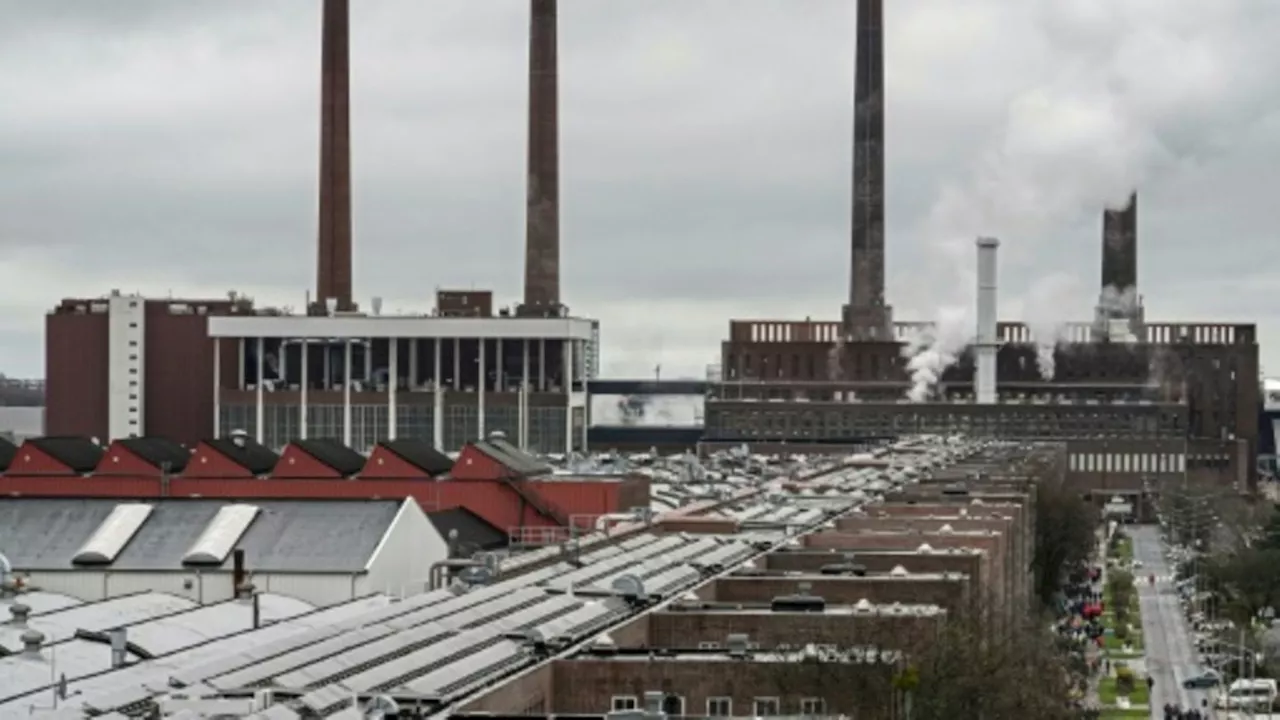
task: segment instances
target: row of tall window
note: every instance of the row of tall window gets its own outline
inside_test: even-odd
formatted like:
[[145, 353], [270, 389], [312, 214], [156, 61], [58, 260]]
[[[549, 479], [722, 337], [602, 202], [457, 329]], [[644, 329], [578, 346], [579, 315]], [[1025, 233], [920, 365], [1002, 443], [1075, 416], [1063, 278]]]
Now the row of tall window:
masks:
[[981, 409], [974, 412], [886, 412], [856, 407], [825, 410], [804, 410], [791, 407], [775, 409], [768, 408], [718, 407], [712, 404], [707, 413], [708, 436], [723, 438], [802, 438], [819, 439], [912, 433], [960, 433], [1027, 439], [1110, 437], [1144, 439], [1184, 437], [1182, 417], [1175, 413], [1138, 413], [1129, 407], [1123, 412], [1086, 412], [1066, 413], [1029, 408], [1003, 408], [997, 412]]
[[1069, 470], [1079, 472], [1140, 473], [1173, 473], [1184, 472], [1187, 468], [1186, 455], [1179, 453], [1101, 453], [1083, 452], [1070, 454], [1068, 460]]
[[[750, 704], [750, 715], [754, 717], [774, 717], [783, 716], [782, 703], [779, 697], [754, 697]], [[706, 698], [704, 717], [734, 717], [734, 699], [725, 695]], [[801, 698], [799, 705], [799, 714], [803, 716], [820, 716], [826, 714], [826, 703], [824, 699], [816, 697]], [[614, 695], [611, 700], [611, 712], [638, 711], [642, 707], [640, 698], [634, 695]], [[662, 710], [668, 716], [686, 716], [686, 703], [684, 698], [676, 695], [668, 695], [664, 698]]]
[[[529, 407], [528, 412], [528, 441], [530, 450], [541, 453], [564, 453], [566, 448], [565, 407]], [[351, 446], [357, 451], [367, 453], [379, 442], [390, 439], [389, 410], [385, 404], [351, 404]], [[263, 445], [278, 450], [302, 435], [300, 408], [294, 405], [263, 405]], [[442, 436], [445, 451], [457, 450], [479, 437], [479, 411], [475, 406], [449, 405], [444, 408]], [[397, 437], [434, 441], [435, 411], [432, 405], [401, 405], [396, 407]], [[307, 437], [343, 439], [343, 405], [308, 404], [307, 409]], [[251, 437], [258, 437], [256, 406], [249, 404], [223, 404], [220, 409], [219, 435], [224, 437], [235, 431], [243, 431]], [[501, 431], [513, 439], [518, 437], [519, 417], [517, 408], [499, 406], [485, 409], [485, 432]], [[581, 408], [574, 408], [574, 448], [581, 451], [584, 416]]]

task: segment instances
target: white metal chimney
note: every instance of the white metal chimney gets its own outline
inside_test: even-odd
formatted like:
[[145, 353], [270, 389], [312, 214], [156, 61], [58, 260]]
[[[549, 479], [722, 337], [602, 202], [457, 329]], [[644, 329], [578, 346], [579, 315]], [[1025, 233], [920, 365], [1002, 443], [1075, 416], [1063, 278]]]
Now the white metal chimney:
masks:
[[997, 335], [997, 252], [999, 240], [988, 237], [981, 237], [976, 240], [977, 250], [977, 321], [975, 351], [976, 368], [975, 373], [975, 387], [976, 401], [981, 404], [993, 404], [997, 403], [996, 364], [998, 344]]

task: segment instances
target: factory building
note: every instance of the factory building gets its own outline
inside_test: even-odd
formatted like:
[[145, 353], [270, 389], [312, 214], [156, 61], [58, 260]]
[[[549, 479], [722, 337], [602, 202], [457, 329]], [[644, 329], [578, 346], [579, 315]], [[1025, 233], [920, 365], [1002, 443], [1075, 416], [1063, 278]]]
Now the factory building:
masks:
[[[443, 516], [443, 531], [411, 500], [259, 500], [238, 502], [208, 499], [141, 499], [13, 498], [0, 499], [0, 550], [24, 583], [89, 602], [153, 591], [186, 602], [209, 604], [236, 597], [238, 587], [250, 582], [257, 591], [289, 596], [316, 606], [326, 606], [380, 592], [396, 595], [422, 593], [428, 588], [432, 564], [449, 560], [460, 543], [491, 542], [491, 536], [473, 534], [450, 513]], [[449, 530], [456, 531], [451, 550]]]
[[[234, 632], [234, 619], [212, 628], [201, 645], [183, 645], [183, 632], [163, 648], [133, 615], [120, 623], [141, 651], [133, 662], [102, 670], [110, 655], [83, 644], [86, 666], [69, 673], [59, 702], [64, 718], [119, 713], [167, 717], [187, 711], [239, 715], [261, 712], [277, 718], [334, 717], [377, 708], [455, 716], [602, 714], [652, 706], [669, 713], [712, 716], [801, 714], [903, 717], [905, 699], [893, 681], [947, 623], [961, 617], [1027, 616], [1031, 603], [1018, 557], [1034, 550], [1032, 507], [1038, 483], [1061, 483], [1064, 449], [1060, 445], [1031, 446], [914, 438], [870, 454], [815, 463], [804, 477], [785, 477], [580, 537], [573, 543], [464, 567], [451, 586], [388, 603], [383, 595], [310, 613], [300, 605], [281, 608], [279, 622]], [[47, 659], [93, 637], [93, 620], [80, 621], [90, 633], [59, 634], [52, 622], [29, 620], [41, 636], [19, 635], [23, 659]], [[57, 682], [0, 675], [0, 716], [25, 712]], [[184, 628], [190, 600], [170, 597], [156, 622]], [[249, 595], [220, 607], [252, 607]]]
[[[210, 435], [214, 399], [210, 392], [215, 364], [213, 343], [208, 337], [210, 316], [228, 313], [243, 302], [236, 299], [150, 299], [114, 291], [105, 298], [64, 299], [46, 318], [46, 400], [45, 431], [47, 435], [96, 437], [105, 440], [155, 434], [162, 429], [164, 435], [180, 442], [193, 442]], [[234, 362], [234, 356], [227, 356], [223, 362]]]
[[595, 353], [596, 322], [588, 319], [569, 317], [517, 317], [506, 311], [494, 312], [491, 292], [441, 292], [431, 316], [388, 316], [375, 313], [296, 316], [269, 313], [215, 317], [208, 322], [216, 359], [227, 346], [236, 363], [214, 366], [214, 407], [220, 436], [241, 430], [268, 447], [278, 449], [294, 439], [337, 438], [357, 451], [368, 452], [379, 442], [406, 438], [430, 441], [437, 448], [455, 451], [470, 441], [500, 430], [522, 447], [545, 453], [569, 453], [585, 447], [587, 359]]
[[1138, 205], [1136, 192], [1120, 207], [1103, 210], [1101, 286], [1093, 320], [1037, 333], [1024, 324], [996, 321], [996, 241], [979, 240], [977, 341], [955, 361], [936, 368], [937, 383], [913, 378], [909, 357], [926, 348], [935, 328], [931, 323], [895, 321], [884, 292], [884, 35], [881, 0], [860, 1], [855, 80], [853, 212], [849, 296], [841, 321], [733, 320], [707, 395], [705, 441], [712, 446], [746, 442], [769, 450], [803, 443], [816, 449], [847, 446], [869, 437], [891, 437], [905, 433], [955, 432], [978, 436], [1033, 440], [1062, 439], [1068, 443], [1069, 477], [1081, 492], [1103, 498], [1117, 494], [1136, 495], [1187, 472], [1250, 493], [1256, 486], [1258, 348], [1255, 324], [1148, 322], [1138, 287]]
[[555, 544], [578, 532], [594, 528], [598, 520], [650, 506], [649, 476], [627, 470], [581, 474], [564, 471], [523, 451], [495, 431], [488, 440], [469, 442], [454, 460], [434, 449], [429, 442], [404, 439], [379, 443], [367, 456], [330, 439], [294, 440], [279, 454], [243, 435], [206, 440], [189, 449], [163, 438], [127, 438], [104, 447], [85, 437], [30, 438], [19, 447], [0, 443], [0, 494], [11, 497], [133, 498], [142, 500], [189, 497], [249, 501], [254, 498], [310, 500], [363, 500], [413, 499], [434, 522], [440, 512], [459, 509], [473, 515], [506, 542], [517, 546]]
[[431, 314], [384, 316], [376, 297], [365, 314], [356, 305], [352, 282], [353, 250], [350, 104], [349, 9], [347, 0], [327, 0], [323, 3], [317, 280], [303, 316], [272, 308], [254, 308], [250, 300], [236, 296], [220, 301], [163, 301], [114, 292], [105, 298], [63, 301], [47, 320], [48, 434], [112, 439], [159, 435], [190, 445], [240, 429], [277, 452], [293, 439], [332, 438], [365, 453], [380, 442], [408, 438], [430, 441], [440, 450], [453, 451], [493, 430], [502, 430], [522, 447], [549, 454], [582, 450], [586, 439], [585, 383], [599, 368], [599, 323], [570, 315], [560, 293], [557, 14], [554, 0], [530, 2], [528, 159], [524, 289], [522, 302], [509, 309], [497, 309], [490, 291], [439, 291]]

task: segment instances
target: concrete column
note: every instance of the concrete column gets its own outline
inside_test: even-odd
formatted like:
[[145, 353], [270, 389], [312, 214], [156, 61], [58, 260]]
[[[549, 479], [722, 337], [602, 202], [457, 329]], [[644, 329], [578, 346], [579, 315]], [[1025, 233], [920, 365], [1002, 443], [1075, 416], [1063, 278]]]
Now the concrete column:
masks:
[[415, 390], [419, 374], [418, 349], [420, 340], [417, 338], [410, 339], [409, 350], [409, 372], [406, 385], [407, 390], [411, 392]]
[[349, 338], [344, 342], [343, 383], [343, 442], [350, 448], [352, 444], [352, 421], [351, 390], [352, 374], [351, 369], [353, 354], [352, 342]]
[[214, 336], [213, 341], [213, 428], [211, 437], [217, 438], [222, 436], [220, 418], [221, 402], [220, 397], [221, 367], [220, 338]]
[[264, 432], [265, 416], [264, 389], [263, 377], [264, 371], [264, 355], [265, 345], [264, 338], [260, 337], [256, 339], [256, 399], [255, 418], [256, 429], [255, 436], [258, 443], [263, 443], [265, 436]]
[[546, 363], [546, 340], [541, 337], [538, 341], [539, 362], [538, 373], [538, 384], [537, 388], [539, 392], [547, 392]]
[[280, 386], [276, 389], [283, 390], [288, 390], [287, 355], [287, 339], [281, 339], [279, 343], [278, 352], [278, 369]]
[[495, 364], [495, 391], [500, 392], [504, 391], [505, 387], [505, 380], [504, 375], [505, 367], [504, 363], [503, 340], [499, 337], [495, 342], [496, 361]]
[[478, 439], [486, 438], [485, 399], [486, 371], [486, 341], [482, 337], [478, 342], [478, 355], [477, 362], [478, 376], [477, 401], [478, 419], [477, 423]]
[[443, 439], [444, 405], [444, 388], [441, 382], [442, 366], [441, 341], [438, 337], [434, 343], [434, 380], [433, 401], [434, 405], [433, 416], [433, 443], [437, 450], [445, 451]]
[[326, 341], [323, 345], [324, 350], [323, 359], [323, 379], [321, 389], [327, 391], [332, 390], [332, 353], [333, 349], [332, 344]]
[[[364, 368], [362, 380], [365, 385], [371, 384], [373, 373], [373, 362], [372, 358], [373, 338], [368, 338], [364, 358]], [[372, 389], [366, 387], [366, 390]]]
[[572, 339], [562, 341], [564, 347], [562, 360], [564, 368], [563, 373], [566, 397], [565, 438], [565, 451], [566, 455], [573, 451], [573, 384], [574, 356]]
[[518, 408], [519, 441], [519, 448], [527, 450], [529, 430], [528, 397], [530, 378], [530, 351], [528, 339], [522, 339], [522, 376], [520, 386], [520, 392]]
[[388, 420], [387, 427], [388, 439], [395, 440], [397, 436], [397, 411], [398, 371], [398, 351], [400, 343], [399, 338], [390, 338], [389, 343], [389, 363], [388, 410]]
[[309, 339], [303, 337], [300, 348], [300, 360], [301, 364], [300, 373], [300, 402], [299, 406], [300, 426], [299, 438], [304, 440], [308, 438], [308, 408], [309, 386]]
[[461, 338], [454, 338], [453, 369], [453, 389], [456, 391], [462, 391], [461, 376]]

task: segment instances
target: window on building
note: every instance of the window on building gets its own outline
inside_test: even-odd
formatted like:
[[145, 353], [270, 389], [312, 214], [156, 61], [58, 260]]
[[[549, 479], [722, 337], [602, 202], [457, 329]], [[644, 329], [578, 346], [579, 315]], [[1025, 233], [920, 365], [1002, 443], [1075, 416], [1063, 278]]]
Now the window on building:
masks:
[[780, 700], [776, 697], [756, 697], [753, 702], [754, 715], [758, 717], [777, 716], [781, 715], [780, 708]]
[[821, 698], [814, 698], [803, 698], [801, 701], [801, 714], [808, 716], [817, 716], [825, 714], [825, 700]]
[[728, 697], [712, 697], [707, 699], [706, 712], [709, 717], [732, 717], [732, 699]]
[[712, 650], [717, 649], [721, 646], [718, 642], [712, 641], [701, 641], [697, 644], [699, 649], [708, 650]]
[[611, 711], [617, 711], [634, 710], [638, 708], [638, 701], [636, 696], [630, 695], [616, 695], [612, 697], [611, 706]]

